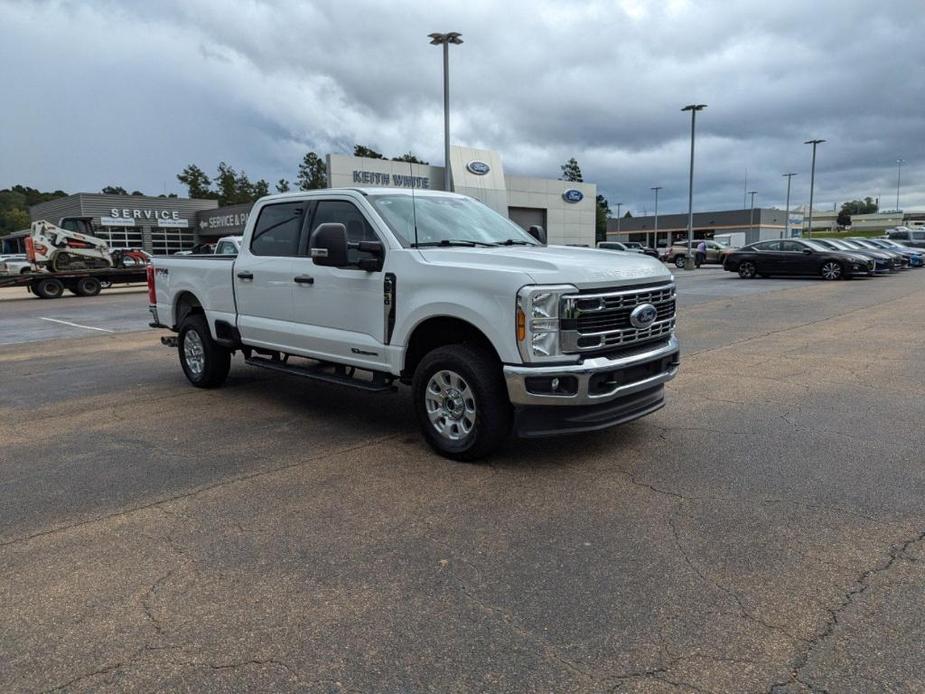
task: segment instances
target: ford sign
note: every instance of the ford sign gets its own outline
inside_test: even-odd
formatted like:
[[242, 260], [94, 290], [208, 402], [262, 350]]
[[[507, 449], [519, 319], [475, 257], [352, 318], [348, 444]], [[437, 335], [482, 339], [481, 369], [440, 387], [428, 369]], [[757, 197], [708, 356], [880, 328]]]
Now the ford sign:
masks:
[[466, 166], [467, 170], [472, 173], [480, 176], [488, 174], [490, 171], [490, 166], [485, 162], [478, 160], [471, 160]]
[[565, 191], [562, 195], [563, 199], [567, 202], [572, 203], [577, 203], [583, 200], [584, 195], [580, 190], [574, 189], [570, 189]]

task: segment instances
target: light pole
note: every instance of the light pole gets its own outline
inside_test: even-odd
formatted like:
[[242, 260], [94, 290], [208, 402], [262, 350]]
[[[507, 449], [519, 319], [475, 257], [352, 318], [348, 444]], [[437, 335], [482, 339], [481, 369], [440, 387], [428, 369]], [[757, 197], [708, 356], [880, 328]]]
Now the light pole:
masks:
[[685, 270], [694, 270], [695, 268], [693, 245], [693, 209], [692, 205], [693, 193], [694, 156], [695, 148], [695, 121], [697, 112], [706, 108], [706, 104], [691, 104], [682, 108], [682, 111], [690, 111], [692, 116], [691, 123], [691, 148], [690, 161], [689, 184], [689, 204], [688, 227], [688, 242], [687, 255], [684, 266]]
[[783, 174], [783, 176], [788, 178], [785, 211], [785, 225], [784, 238], [790, 238], [790, 225], [789, 227], [790, 219], [789, 215], [790, 207], [790, 194], [792, 177], [798, 174], [791, 172]]
[[897, 181], [896, 204], [896, 209], [898, 213], [900, 209], [899, 202], [900, 185], [901, 177], [901, 167], [904, 162], [904, 159], [896, 159], [897, 163]]
[[654, 248], [657, 253], [658, 249], [657, 243], [658, 241], [658, 197], [659, 191], [664, 187], [660, 186], [656, 186], [649, 188], [655, 192], [655, 202], [654, 225]]
[[431, 45], [443, 45], [444, 107], [445, 173], [445, 191], [451, 191], [450, 150], [449, 100], [449, 69], [448, 65], [449, 55], [448, 50], [450, 44], [462, 44], [461, 34], [457, 32], [450, 32], [446, 33], [433, 33], [429, 34]]
[[623, 203], [621, 202], [617, 202], [617, 233], [620, 233], [621, 229], [621, 214], [620, 214]]
[[804, 142], [804, 144], [812, 144], [812, 156], [811, 181], [809, 207], [809, 218], [808, 235], [812, 239], [813, 200], [814, 192], [814, 177], [817, 145], [826, 141], [823, 139], [815, 139]]
[[757, 191], [750, 191], [747, 193], [751, 196], [750, 207], [750, 222], [749, 226], [751, 231], [754, 227], [754, 201]]

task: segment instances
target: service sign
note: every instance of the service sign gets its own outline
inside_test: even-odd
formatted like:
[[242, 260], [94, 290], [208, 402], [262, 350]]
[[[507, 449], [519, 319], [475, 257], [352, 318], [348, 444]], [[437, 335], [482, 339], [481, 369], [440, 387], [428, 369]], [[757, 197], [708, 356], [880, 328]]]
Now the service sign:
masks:
[[180, 215], [179, 211], [162, 209], [161, 210], [151, 209], [125, 208], [110, 208], [110, 219], [119, 220], [119, 225], [130, 225], [128, 220], [147, 220], [151, 221], [164, 220], [180, 220]]

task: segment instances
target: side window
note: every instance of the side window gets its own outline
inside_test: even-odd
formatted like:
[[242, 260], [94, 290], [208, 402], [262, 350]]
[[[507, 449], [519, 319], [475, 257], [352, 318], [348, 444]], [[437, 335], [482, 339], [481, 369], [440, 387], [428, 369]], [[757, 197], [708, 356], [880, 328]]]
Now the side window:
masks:
[[910, 233], [913, 240], [925, 240], [925, 232], [921, 231], [915, 231]]
[[776, 251], [780, 249], [780, 241], [767, 241], [763, 242], [752, 244], [751, 248], [755, 250], [762, 251]]
[[909, 232], [902, 231], [900, 232], [890, 232], [890, 239], [909, 240]]
[[803, 245], [793, 241], [780, 241], [782, 251], [793, 252], [801, 252], [804, 248]]
[[258, 256], [297, 256], [298, 244], [302, 219], [307, 202], [300, 201], [268, 205], [262, 208], [256, 223], [250, 245], [251, 253]]
[[[318, 203], [312, 222], [312, 233], [320, 225], [326, 223], [340, 223], [346, 227], [348, 243], [356, 243], [362, 241], [380, 241], [364, 216], [354, 204], [348, 201], [337, 201], [327, 200]], [[356, 264], [360, 258], [370, 258], [371, 254], [353, 249], [348, 249], [348, 259], [351, 264]]]

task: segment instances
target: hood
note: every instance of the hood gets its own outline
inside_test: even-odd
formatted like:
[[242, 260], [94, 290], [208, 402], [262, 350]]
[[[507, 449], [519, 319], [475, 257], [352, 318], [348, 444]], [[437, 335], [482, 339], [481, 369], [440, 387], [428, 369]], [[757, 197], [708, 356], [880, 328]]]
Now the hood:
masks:
[[509, 247], [465, 247], [420, 249], [421, 256], [429, 263], [471, 268], [473, 270], [486, 269], [515, 272], [528, 275], [536, 284], [572, 284], [582, 289], [589, 289], [638, 284], [645, 281], [666, 281], [672, 278], [671, 272], [658, 260], [640, 253], [562, 246], [531, 247], [513, 246]]

